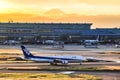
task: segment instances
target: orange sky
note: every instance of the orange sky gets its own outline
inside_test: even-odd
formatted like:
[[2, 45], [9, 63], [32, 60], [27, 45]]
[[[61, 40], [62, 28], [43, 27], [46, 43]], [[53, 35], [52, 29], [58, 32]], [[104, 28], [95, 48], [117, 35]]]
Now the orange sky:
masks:
[[120, 0], [0, 0], [0, 21], [3, 22], [9, 22], [7, 21], [12, 20], [15, 22], [74, 22], [76, 23], [81, 22], [88, 23], [86, 22], [93, 23], [93, 24], [92, 28], [101, 27], [115, 27], [120, 28]]

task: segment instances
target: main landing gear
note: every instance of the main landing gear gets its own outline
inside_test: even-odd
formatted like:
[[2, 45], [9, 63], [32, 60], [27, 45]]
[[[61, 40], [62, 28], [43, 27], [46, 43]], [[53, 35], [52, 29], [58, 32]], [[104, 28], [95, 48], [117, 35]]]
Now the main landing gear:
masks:
[[50, 65], [57, 65], [57, 63], [55, 63], [51, 62]]

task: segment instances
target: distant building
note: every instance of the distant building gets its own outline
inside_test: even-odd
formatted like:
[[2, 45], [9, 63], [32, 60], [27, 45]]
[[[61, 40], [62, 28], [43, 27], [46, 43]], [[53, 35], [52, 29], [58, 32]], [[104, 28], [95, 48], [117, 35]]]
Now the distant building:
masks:
[[2, 43], [6, 41], [7, 40], [14, 40], [24, 42], [36, 42], [38, 43], [43, 41], [44, 40], [52, 40], [68, 42], [79, 42], [80, 40], [91, 39], [97, 39], [95, 38], [99, 35], [101, 40], [120, 40], [120, 29], [118, 28], [104, 28], [90, 29], [92, 24], [93, 23], [0, 23], [0, 42]]
[[2, 42], [6, 40], [19, 40], [24, 42], [29, 41], [39, 41], [37, 42], [47, 39], [62, 40], [67, 40], [67, 38], [69, 38], [82, 35], [82, 30], [90, 30], [90, 26], [93, 24], [89, 23], [0, 23], [0, 41]]

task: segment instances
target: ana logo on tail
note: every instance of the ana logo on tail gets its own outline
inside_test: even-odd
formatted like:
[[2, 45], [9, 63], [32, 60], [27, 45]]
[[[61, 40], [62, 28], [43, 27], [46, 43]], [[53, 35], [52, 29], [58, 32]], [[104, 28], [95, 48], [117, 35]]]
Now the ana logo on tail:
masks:
[[23, 49], [24, 52], [28, 55], [30, 55], [29, 51], [27, 49]]
[[30, 50], [28, 50], [23, 46], [21, 46], [23, 53], [25, 58], [28, 58], [34, 56], [28, 51]]
[[27, 55], [30, 55], [30, 53], [26, 48], [22, 50], [24, 51]]

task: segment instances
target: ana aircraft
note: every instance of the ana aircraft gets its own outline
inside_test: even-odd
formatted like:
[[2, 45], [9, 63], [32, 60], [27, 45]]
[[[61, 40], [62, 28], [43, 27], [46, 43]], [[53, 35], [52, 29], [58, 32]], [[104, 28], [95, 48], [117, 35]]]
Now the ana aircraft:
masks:
[[52, 65], [57, 65], [57, 63], [60, 63], [65, 65], [69, 63], [68, 62], [74, 61], [72, 62], [78, 62], [79, 61], [81, 66], [83, 60], [84, 61], [87, 59], [85, 57], [81, 56], [35, 56], [30, 53], [29, 50], [28, 50], [23, 46], [21, 46], [24, 56], [24, 58], [30, 60], [34, 61], [41, 62], [47, 61], [48, 62]]
[[95, 40], [86, 40], [83, 42], [86, 42], [97, 43], [99, 42], [99, 34]]
[[95, 39], [97, 40], [86, 40], [85, 39], [84, 44], [85, 48], [87, 46], [93, 46], [97, 47], [97, 45], [100, 41], [99, 40], [99, 34], [97, 38]]

